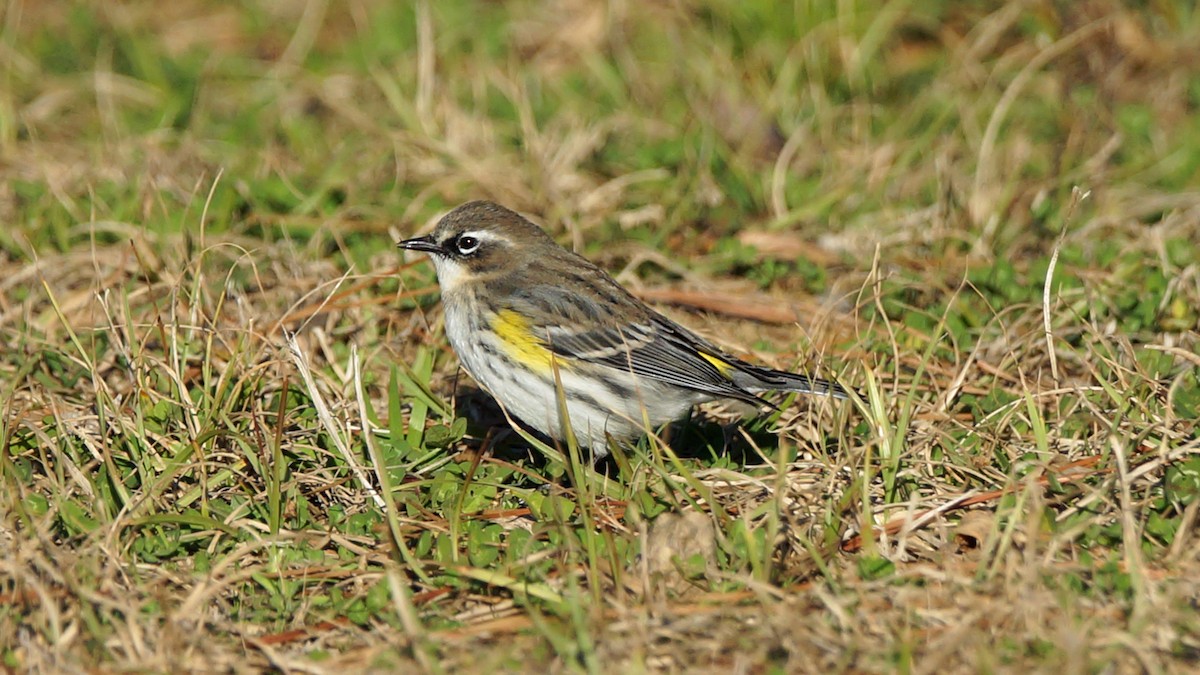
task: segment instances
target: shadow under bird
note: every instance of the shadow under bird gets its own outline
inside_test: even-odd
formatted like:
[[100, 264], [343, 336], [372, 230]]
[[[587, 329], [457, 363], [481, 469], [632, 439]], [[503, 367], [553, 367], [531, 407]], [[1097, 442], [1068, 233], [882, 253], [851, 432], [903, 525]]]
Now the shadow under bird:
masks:
[[[623, 443], [686, 414], [697, 403], [730, 398], [773, 409], [759, 394], [778, 391], [848, 397], [843, 386], [823, 379], [761, 367], [734, 357], [645, 305], [589, 260], [559, 246], [547, 233], [520, 215], [492, 202], [474, 201], [459, 206], [440, 220], [431, 234], [399, 242], [400, 248], [429, 253], [435, 266], [444, 308], [446, 333], [465, 370], [512, 416], [559, 442], [567, 439], [567, 423], [581, 446], [590, 448], [597, 459], [607, 455], [609, 438]], [[560, 399], [565, 403], [566, 421], [560, 413]]]

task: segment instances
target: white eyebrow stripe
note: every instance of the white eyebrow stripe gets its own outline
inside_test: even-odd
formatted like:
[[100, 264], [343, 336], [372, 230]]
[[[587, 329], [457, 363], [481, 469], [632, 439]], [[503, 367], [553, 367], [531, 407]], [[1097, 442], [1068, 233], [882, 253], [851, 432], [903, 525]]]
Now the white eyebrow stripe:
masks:
[[452, 243], [463, 237], [472, 237], [476, 239], [481, 243], [499, 242], [503, 240], [493, 232], [482, 230], [466, 230], [456, 233], [452, 233], [438, 239], [438, 242], [444, 245]]
[[453, 239], [455, 239], [466, 236], [475, 238], [481, 242], [499, 241], [501, 239], [490, 231], [477, 231], [467, 230], [453, 236]]

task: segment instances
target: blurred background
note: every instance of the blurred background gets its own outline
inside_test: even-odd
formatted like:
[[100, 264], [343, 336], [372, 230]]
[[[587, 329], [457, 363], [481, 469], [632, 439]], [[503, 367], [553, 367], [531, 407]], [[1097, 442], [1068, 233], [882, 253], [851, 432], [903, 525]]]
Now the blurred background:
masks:
[[935, 256], [953, 250], [998, 257], [1035, 247], [1059, 232], [1075, 185], [1092, 191], [1072, 229], [1138, 220], [1149, 225], [1194, 204], [1197, 175], [1197, 11], [1186, 2], [598, 2], [183, 2], [169, 3], [9, 3], [4, 10], [0, 139], [3, 155], [4, 249], [19, 258], [18, 232], [39, 249], [62, 250], [88, 234], [72, 226], [98, 220], [132, 223], [158, 233], [196, 226], [194, 208], [216, 183], [208, 214], [208, 231], [263, 232], [327, 230], [343, 235], [385, 236], [387, 227], [408, 228], [470, 197], [489, 197], [570, 230], [577, 246], [630, 233], [659, 249], [736, 260], [736, 232], [750, 227], [799, 235], [813, 258], [870, 256], [876, 243], [918, 247]]

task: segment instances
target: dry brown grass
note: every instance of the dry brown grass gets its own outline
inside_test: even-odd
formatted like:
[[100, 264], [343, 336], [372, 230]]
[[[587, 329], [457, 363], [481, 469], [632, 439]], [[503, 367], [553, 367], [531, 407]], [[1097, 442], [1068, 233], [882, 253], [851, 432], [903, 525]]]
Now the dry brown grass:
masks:
[[[801, 31], [754, 17], [769, 4], [578, 2], [474, 5], [292, 2], [242, 6], [13, 3], [0, 16], [0, 222], [0, 411], [0, 656], [8, 670], [360, 671], [369, 669], [830, 672], [1189, 672], [1200, 654], [1197, 432], [1200, 187], [1196, 179], [1197, 20], [1185, 2], [1135, 10], [1114, 2], [1013, 3], [994, 10], [936, 4], [800, 10]], [[747, 411], [714, 405], [671, 439], [683, 460], [653, 441], [594, 479], [535, 489], [564, 468], [509, 440], [482, 456], [487, 423], [438, 451], [419, 430], [454, 418], [420, 417], [424, 387], [478, 421], [487, 401], [470, 395], [444, 342], [428, 268], [397, 256], [389, 241], [429, 226], [447, 206], [481, 196], [526, 212], [675, 318], [761, 362], [833, 371], [865, 392], [860, 406], [801, 400], [770, 423], [742, 423]], [[395, 480], [380, 509], [335, 447], [345, 437], [369, 484]], [[417, 367], [427, 357], [432, 368], [393, 388], [391, 364]], [[292, 332], [315, 381], [304, 383], [286, 347]], [[408, 455], [375, 426], [419, 440]], [[331, 405], [331, 424], [312, 414], [316, 394]]]

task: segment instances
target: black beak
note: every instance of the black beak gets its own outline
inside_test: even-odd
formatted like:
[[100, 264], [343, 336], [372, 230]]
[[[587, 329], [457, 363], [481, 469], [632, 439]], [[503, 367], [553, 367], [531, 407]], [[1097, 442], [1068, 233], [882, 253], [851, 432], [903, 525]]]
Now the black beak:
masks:
[[398, 248], [425, 252], [433, 254], [439, 254], [444, 252], [442, 247], [433, 240], [432, 236], [421, 237], [404, 240], [397, 244]]

